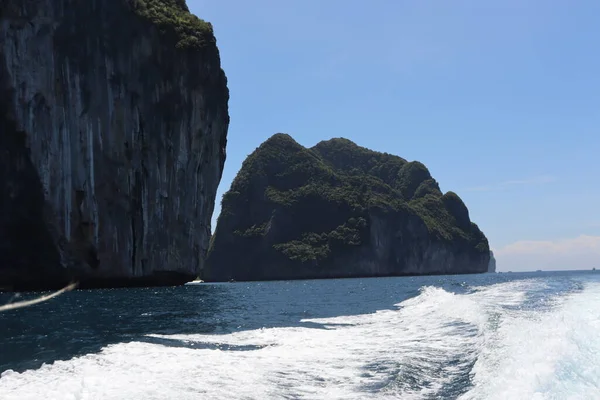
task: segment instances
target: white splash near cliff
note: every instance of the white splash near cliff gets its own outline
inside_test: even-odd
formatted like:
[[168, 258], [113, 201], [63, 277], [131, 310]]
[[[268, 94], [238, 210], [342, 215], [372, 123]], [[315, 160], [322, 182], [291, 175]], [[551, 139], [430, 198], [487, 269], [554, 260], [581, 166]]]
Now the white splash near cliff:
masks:
[[23, 2], [11, 1], [0, 7], [0, 89], [6, 101], [7, 114], [26, 135], [26, 145], [44, 191], [46, 220], [65, 267], [73, 258], [82, 265], [84, 277], [111, 278], [147, 277], [162, 273], [173, 273], [192, 278], [198, 274], [208, 246], [211, 231], [210, 224], [217, 188], [223, 170], [228, 122], [228, 90], [214, 39], [201, 48], [178, 49], [172, 37], [160, 33], [157, 27], [134, 12], [127, 1], [30, 0]]

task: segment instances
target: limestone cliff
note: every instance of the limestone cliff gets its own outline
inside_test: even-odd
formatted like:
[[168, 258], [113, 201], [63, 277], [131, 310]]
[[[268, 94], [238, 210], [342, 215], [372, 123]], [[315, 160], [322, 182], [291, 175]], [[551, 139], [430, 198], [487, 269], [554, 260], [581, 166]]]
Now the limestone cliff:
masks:
[[491, 273], [495, 273], [496, 271], [496, 260], [494, 256], [493, 251], [490, 250], [490, 258], [487, 272]]
[[279, 279], [474, 273], [486, 272], [490, 256], [488, 242], [485, 236], [470, 219], [468, 209], [454, 192], [443, 194], [425, 166], [418, 162], [409, 162], [399, 157], [362, 148], [346, 139], [334, 139], [322, 142], [309, 150], [298, 144], [289, 135], [275, 134], [248, 157], [222, 201], [222, 209], [212, 241], [205, 269], [201, 276], [207, 281]]
[[209, 244], [211, 215], [225, 159], [229, 93], [211, 25], [190, 14], [183, 0], [2, 0], [0, 10], [0, 287], [18, 289], [57, 287], [74, 278], [82, 281], [83, 286], [108, 286], [182, 283], [195, 277], [200, 270]]

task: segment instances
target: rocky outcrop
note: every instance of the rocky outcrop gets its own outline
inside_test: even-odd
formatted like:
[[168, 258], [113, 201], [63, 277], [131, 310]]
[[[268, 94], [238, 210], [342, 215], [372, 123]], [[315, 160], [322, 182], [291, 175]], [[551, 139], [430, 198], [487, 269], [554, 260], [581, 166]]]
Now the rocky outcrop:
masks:
[[184, 0], [3, 0], [0, 4], [0, 226], [0, 287], [18, 289], [57, 287], [74, 278], [85, 286], [110, 286], [182, 283], [199, 275], [209, 243], [211, 215], [225, 159], [229, 95], [211, 25], [189, 14]]
[[418, 162], [409, 162], [399, 157], [362, 148], [346, 139], [334, 139], [322, 142], [309, 150], [298, 144], [289, 135], [275, 134], [248, 157], [222, 201], [222, 209], [212, 241], [205, 269], [201, 275], [205, 281], [290, 279], [439, 274], [483, 273], [487, 271], [490, 254], [487, 238], [470, 219], [468, 209], [453, 191], [443, 194], [425, 166]]
[[496, 271], [496, 260], [494, 256], [493, 251], [490, 250], [490, 259], [488, 264], [488, 268], [487, 272], [491, 273], [495, 273]]

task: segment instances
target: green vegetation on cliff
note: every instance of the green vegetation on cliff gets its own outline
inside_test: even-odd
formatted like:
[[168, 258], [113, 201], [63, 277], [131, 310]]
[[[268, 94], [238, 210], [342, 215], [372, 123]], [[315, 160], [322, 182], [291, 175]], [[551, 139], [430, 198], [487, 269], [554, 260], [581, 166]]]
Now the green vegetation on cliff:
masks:
[[[481, 253], [489, 251], [487, 239], [474, 223], [470, 221], [468, 211], [461, 199], [453, 192], [442, 194], [437, 183], [423, 164], [415, 161], [409, 162], [400, 157], [363, 148], [346, 139], [340, 138], [323, 141], [311, 148], [303, 147], [287, 134], [276, 134], [266, 141], [247, 158], [229, 190], [223, 197], [221, 213], [210, 252], [218, 251], [220, 236], [230, 235], [229, 230], [237, 237], [252, 241], [270, 235], [269, 246], [288, 260], [320, 264], [340, 252], [359, 247], [369, 240], [369, 228], [374, 214], [400, 221], [422, 221], [433, 241], [461, 242]], [[231, 243], [236, 238], [227, 238], [226, 242]]]
[[211, 24], [190, 13], [185, 0], [129, 0], [134, 10], [141, 16], [148, 19], [156, 25], [162, 33], [176, 36], [177, 48], [184, 49], [198, 49], [203, 47], [210, 42], [214, 42], [213, 29]]

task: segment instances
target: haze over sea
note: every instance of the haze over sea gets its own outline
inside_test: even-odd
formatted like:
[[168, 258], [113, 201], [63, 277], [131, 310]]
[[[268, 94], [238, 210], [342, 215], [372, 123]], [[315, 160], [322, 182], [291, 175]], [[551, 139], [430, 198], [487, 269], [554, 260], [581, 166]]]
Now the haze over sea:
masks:
[[[0, 398], [4, 400], [51, 399], [372, 399], [600, 399], [600, 273], [589, 271], [564, 272], [513, 273], [449, 276], [210, 284], [190, 284], [182, 287], [75, 291], [36, 306], [0, 314]], [[0, 302], [8, 302], [10, 294], [1, 294]]]

